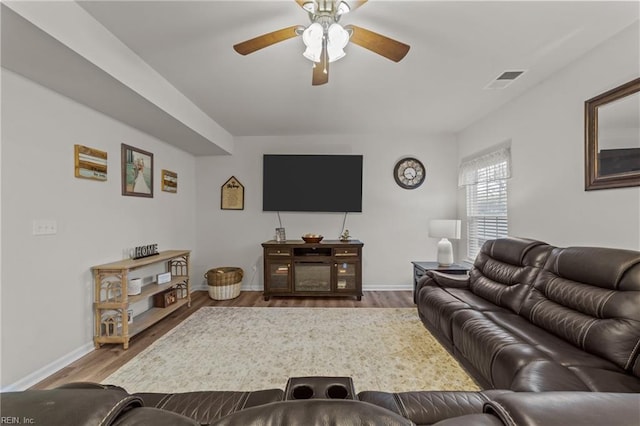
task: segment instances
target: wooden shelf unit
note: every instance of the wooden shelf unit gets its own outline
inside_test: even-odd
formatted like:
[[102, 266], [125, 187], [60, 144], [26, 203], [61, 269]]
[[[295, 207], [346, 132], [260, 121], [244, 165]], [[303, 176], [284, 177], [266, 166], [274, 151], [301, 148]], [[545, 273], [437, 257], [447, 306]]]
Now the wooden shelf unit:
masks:
[[[186, 305], [191, 307], [191, 289], [189, 277], [190, 263], [190, 250], [167, 250], [156, 255], [137, 260], [129, 259], [91, 267], [94, 279], [94, 342], [96, 349], [106, 343], [123, 344], [123, 349], [128, 349], [130, 338], [157, 322], [181, 307]], [[131, 271], [158, 264], [166, 262], [165, 271], [171, 272], [172, 278], [170, 282], [162, 284], [153, 282], [143, 286], [140, 294], [129, 296], [127, 291], [128, 283], [128, 276]], [[164, 308], [151, 308], [141, 314], [134, 317], [131, 324], [127, 322], [129, 305], [148, 299], [171, 288], [176, 288], [178, 292], [178, 301]]]
[[271, 240], [263, 243], [264, 273], [264, 299], [268, 301], [271, 296], [354, 296], [360, 301], [362, 297], [362, 242], [355, 240], [344, 242], [336, 240], [324, 240], [318, 243], [306, 243], [301, 240], [292, 240], [281, 242]]

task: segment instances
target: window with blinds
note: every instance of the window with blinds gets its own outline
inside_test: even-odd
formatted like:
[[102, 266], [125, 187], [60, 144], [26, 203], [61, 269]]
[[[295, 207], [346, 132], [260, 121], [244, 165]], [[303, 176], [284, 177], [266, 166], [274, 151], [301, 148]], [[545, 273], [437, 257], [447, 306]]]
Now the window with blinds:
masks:
[[474, 160], [463, 165], [466, 182], [466, 186], [467, 212], [467, 257], [473, 261], [485, 241], [508, 236], [507, 191], [507, 179], [510, 175], [510, 149], [497, 154], [497, 153]]

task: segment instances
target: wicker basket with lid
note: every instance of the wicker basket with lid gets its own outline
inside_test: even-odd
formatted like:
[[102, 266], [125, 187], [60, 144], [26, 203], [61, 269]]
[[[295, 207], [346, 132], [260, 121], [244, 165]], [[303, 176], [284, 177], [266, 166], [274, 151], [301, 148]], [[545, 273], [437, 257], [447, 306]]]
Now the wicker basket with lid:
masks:
[[236, 267], [219, 267], [208, 270], [204, 276], [208, 283], [209, 296], [215, 300], [226, 300], [236, 298], [240, 293], [240, 288], [242, 283], [243, 273], [243, 269]]

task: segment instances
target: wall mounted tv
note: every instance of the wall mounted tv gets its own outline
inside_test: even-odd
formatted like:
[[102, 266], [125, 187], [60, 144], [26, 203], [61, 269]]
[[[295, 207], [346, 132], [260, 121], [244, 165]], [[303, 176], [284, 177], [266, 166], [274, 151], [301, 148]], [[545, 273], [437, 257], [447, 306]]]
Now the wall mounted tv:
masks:
[[328, 212], [362, 212], [362, 171], [363, 159], [362, 155], [263, 155], [263, 211]]

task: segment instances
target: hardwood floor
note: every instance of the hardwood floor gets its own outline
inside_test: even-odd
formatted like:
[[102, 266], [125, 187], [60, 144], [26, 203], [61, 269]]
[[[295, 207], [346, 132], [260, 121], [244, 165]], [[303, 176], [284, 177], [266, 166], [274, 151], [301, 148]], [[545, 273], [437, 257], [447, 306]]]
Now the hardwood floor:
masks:
[[197, 291], [192, 294], [192, 307], [182, 307], [156, 324], [132, 338], [128, 350], [123, 350], [122, 345], [106, 345], [88, 354], [32, 387], [31, 389], [48, 389], [57, 387], [65, 383], [83, 381], [100, 382], [118, 369], [159, 338], [179, 324], [201, 307], [206, 306], [253, 307], [342, 307], [365, 308], [377, 307], [384, 308], [401, 308], [414, 307], [412, 291], [375, 291], [365, 292], [362, 300], [358, 301], [354, 298], [301, 298], [293, 297], [281, 298], [273, 297], [268, 301], [263, 301], [262, 292], [254, 291], [243, 291], [237, 298], [226, 301], [215, 301], [210, 299], [206, 291]]

